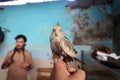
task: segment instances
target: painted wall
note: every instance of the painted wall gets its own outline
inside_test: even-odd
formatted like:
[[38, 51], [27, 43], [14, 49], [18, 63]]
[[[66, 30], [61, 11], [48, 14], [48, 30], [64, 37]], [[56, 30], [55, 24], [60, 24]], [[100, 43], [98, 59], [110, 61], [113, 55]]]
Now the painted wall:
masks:
[[[14, 43], [15, 43], [14, 37], [19, 34], [23, 34], [27, 36], [28, 40], [27, 45], [27, 49], [28, 49], [33, 53], [33, 57], [41, 59], [50, 59], [51, 57], [51, 52], [49, 44], [50, 44], [49, 39], [50, 34], [54, 25], [58, 22], [60, 23], [63, 29], [64, 34], [69, 38], [71, 42], [73, 42], [76, 46], [77, 51], [82, 50], [80, 49], [91, 50], [91, 46], [94, 47], [99, 47], [99, 45], [105, 45], [110, 47], [110, 49], [113, 45], [112, 44], [112, 30], [111, 32], [112, 23], [111, 16], [113, 12], [112, 13], [112, 8], [110, 5], [92, 6], [90, 8], [86, 9], [85, 10], [80, 8], [78, 9], [70, 9], [69, 7], [67, 8], [64, 6], [68, 3], [65, 1], [58, 1], [56, 2], [48, 2], [44, 3], [30, 4], [19, 6], [11, 6], [5, 7], [5, 9], [4, 10], [0, 10], [0, 26], [4, 27], [11, 30], [11, 32], [6, 33], [5, 36], [6, 36], [5, 41], [1, 44], [0, 49], [1, 53], [0, 54], [1, 56], [5, 56], [8, 50], [12, 49], [14, 47]], [[87, 46], [84, 45], [89, 45]]]
[[[30, 4], [19, 6], [11, 6], [5, 7], [5, 9], [0, 11], [0, 26], [1, 26], [10, 30], [10, 32], [6, 33], [5, 36], [6, 36], [5, 41], [1, 44], [0, 49], [1, 52], [0, 53], [1, 56], [5, 56], [6, 54], [9, 50], [14, 48], [14, 44], [15, 42], [14, 37], [19, 34], [23, 34], [27, 36], [28, 40], [27, 45], [27, 49], [29, 49], [32, 53], [34, 58], [45, 59], [51, 59], [51, 50], [49, 44], [50, 44], [49, 39], [50, 34], [54, 25], [58, 22], [60, 23], [63, 29], [64, 34], [72, 41], [73, 37], [72, 32], [71, 32], [73, 28], [72, 25], [72, 18], [67, 11], [66, 7], [64, 6], [68, 3], [65, 1], [59, 1], [55, 2], [48, 2], [44, 3]], [[77, 50], [80, 52], [79, 50], [84, 48], [88, 46], [84, 46], [80, 48], [77, 45]], [[88, 51], [90, 49], [89, 45], [88, 47]]]
[[72, 18], [66, 12], [66, 7], [65, 9], [66, 2], [60, 1], [62, 2], [50, 2], [34, 4], [30, 4], [19, 6], [15, 6], [5, 7], [5, 10], [1, 10], [0, 13], [0, 26], [4, 27], [11, 30], [11, 32], [7, 34], [6, 33], [6, 38], [4, 43], [7, 44], [14, 44], [14, 37], [18, 34], [25, 34], [28, 38], [28, 44], [34, 44], [45, 45], [49, 45], [49, 37], [53, 27], [58, 21], [63, 27], [64, 25], [63, 30], [70, 39], [71, 37], [71, 36], [68, 31], [69, 30], [67, 29], [72, 30], [72, 28], [71, 24]]
[[[78, 45], [89, 45], [93, 47], [94, 49], [102, 46], [107, 46], [112, 49], [115, 50], [119, 51], [120, 49], [119, 47], [120, 43], [119, 31], [120, 32], [119, 26], [120, 18], [119, 20], [120, 12], [120, 0], [114, 0], [113, 4], [109, 5], [111, 4], [97, 5], [92, 5], [88, 8], [86, 9], [80, 8], [82, 7], [74, 9], [73, 9], [70, 7], [67, 9], [69, 13], [72, 17], [73, 28], [72, 33], [73, 31], [73, 44]], [[86, 3], [87, 5], [87, 2]], [[88, 3], [89, 5], [89, 2]], [[117, 18], [119, 19], [116, 19]]]
[[[112, 8], [113, 12], [113, 25], [114, 23], [113, 32], [113, 39], [114, 47], [114, 51], [120, 51], [120, 35], [119, 37], [120, 31], [120, 7], [119, 3], [120, 5], [120, 0], [115, 0], [115, 1]], [[118, 54], [120, 54], [119, 52]]]
[[113, 47], [113, 43], [112, 41], [113, 37], [113, 33], [112, 29], [113, 25], [112, 14], [113, 16], [112, 11], [112, 6], [108, 4], [104, 4], [106, 5], [93, 5], [86, 9], [79, 8], [73, 9], [70, 7], [68, 10], [69, 14], [71, 15], [73, 19], [72, 20], [74, 21], [72, 21], [74, 29], [73, 30], [74, 37], [73, 39], [73, 43], [76, 45], [90, 45], [94, 48], [97, 48], [103, 46], [107, 46], [111, 48]]
[[115, 16], [117, 14], [120, 13], [120, 0], [115, 0], [112, 7], [112, 11]]

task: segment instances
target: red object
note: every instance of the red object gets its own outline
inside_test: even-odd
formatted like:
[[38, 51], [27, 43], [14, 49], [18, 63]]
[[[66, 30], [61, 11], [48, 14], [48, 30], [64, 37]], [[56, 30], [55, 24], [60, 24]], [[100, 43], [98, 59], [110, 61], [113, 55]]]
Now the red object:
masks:
[[101, 47], [93, 51], [91, 55], [93, 58], [96, 58], [97, 54], [97, 51], [99, 51], [103, 52], [107, 54], [111, 54], [112, 52], [110, 48], [105, 46], [104, 46], [102, 47]]

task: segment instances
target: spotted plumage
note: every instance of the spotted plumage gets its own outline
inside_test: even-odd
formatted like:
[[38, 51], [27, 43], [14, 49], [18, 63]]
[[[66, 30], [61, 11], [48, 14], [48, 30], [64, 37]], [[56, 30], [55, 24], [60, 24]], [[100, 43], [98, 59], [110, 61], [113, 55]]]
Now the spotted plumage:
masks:
[[58, 58], [62, 58], [65, 63], [66, 63], [69, 67], [71, 62], [75, 64], [73, 65], [76, 65], [79, 69], [81, 65], [81, 64], [80, 60], [78, 60], [76, 55], [77, 53], [77, 52], [73, 47], [71, 43], [68, 39], [68, 38], [63, 35], [61, 26], [57, 23], [53, 29], [53, 30], [50, 36], [50, 44], [53, 55], [56, 55], [60, 57]]

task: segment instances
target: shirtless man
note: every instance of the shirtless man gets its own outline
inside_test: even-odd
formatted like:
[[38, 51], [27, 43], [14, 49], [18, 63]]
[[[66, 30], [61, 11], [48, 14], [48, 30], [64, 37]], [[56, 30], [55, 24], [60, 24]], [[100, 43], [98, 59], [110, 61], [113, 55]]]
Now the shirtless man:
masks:
[[9, 68], [8, 71], [6, 80], [27, 80], [27, 71], [31, 70], [33, 68], [33, 64], [32, 57], [31, 53], [25, 49], [25, 47], [27, 39], [24, 35], [19, 35], [15, 37], [16, 43], [16, 45], [14, 49], [9, 51], [1, 67], [1, 69], [4, 69]]

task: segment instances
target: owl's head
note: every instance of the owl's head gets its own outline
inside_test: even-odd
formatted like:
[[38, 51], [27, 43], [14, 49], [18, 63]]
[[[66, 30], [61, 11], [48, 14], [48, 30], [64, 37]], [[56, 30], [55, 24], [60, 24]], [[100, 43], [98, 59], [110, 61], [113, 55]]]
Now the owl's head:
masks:
[[57, 36], [63, 36], [62, 31], [62, 29], [59, 23], [57, 23], [53, 29], [53, 33]]

